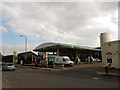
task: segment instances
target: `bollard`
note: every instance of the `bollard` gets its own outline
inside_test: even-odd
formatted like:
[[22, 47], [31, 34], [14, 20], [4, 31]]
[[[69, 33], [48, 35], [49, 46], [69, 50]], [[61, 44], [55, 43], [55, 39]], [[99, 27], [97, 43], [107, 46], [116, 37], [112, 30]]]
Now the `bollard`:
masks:
[[55, 65], [54, 63], [54, 67], [55, 69]]
[[64, 68], [64, 64], [62, 64], [62, 68]]

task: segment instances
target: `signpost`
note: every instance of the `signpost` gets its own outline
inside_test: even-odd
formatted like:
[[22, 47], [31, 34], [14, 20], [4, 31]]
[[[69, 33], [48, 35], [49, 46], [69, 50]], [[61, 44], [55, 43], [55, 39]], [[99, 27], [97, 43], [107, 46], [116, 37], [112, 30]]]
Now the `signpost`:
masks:
[[112, 53], [111, 52], [107, 52], [106, 55], [107, 60], [107, 64], [105, 68], [106, 72], [106, 75], [108, 75], [108, 69], [111, 65], [112, 61]]
[[16, 51], [14, 51], [13, 54], [13, 62], [15, 65], [18, 61], [18, 55]]

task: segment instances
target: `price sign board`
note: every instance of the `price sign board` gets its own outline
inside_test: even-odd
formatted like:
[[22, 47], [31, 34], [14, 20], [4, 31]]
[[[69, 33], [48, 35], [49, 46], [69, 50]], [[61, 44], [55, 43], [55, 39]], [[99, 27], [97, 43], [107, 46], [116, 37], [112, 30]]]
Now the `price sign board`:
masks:
[[14, 51], [13, 54], [13, 63], [17, 63], [18, 61], [18, 55], [16, 51]]

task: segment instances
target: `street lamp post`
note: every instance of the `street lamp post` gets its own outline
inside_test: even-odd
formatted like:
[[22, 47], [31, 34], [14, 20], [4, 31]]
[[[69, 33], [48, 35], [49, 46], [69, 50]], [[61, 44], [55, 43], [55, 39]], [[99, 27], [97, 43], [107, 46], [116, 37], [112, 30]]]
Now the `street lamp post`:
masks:
[[[27, 37], [24, 35], [20, 35], [20, 37], [24, 37], [25, 39], [25, 61], [27, 58], [27, 54], [26, 56], [27, 48]], [[23, 62], [23, 66], [24, 64], [26, 62]]]
[[27, 51], [27, 37], [24, 35], [20, 35], [20, 37], [24, 37], [25, 39], [25, 54]]

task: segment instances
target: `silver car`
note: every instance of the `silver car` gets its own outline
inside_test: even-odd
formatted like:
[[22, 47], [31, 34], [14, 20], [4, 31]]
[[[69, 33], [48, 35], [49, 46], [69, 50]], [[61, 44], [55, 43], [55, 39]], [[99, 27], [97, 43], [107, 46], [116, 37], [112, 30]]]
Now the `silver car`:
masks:
[[11, 70], [15, 71], [15, 65], [12, 63], [4, 63], [2, 64], [2, 68], [3, 72], [5, 70]]

